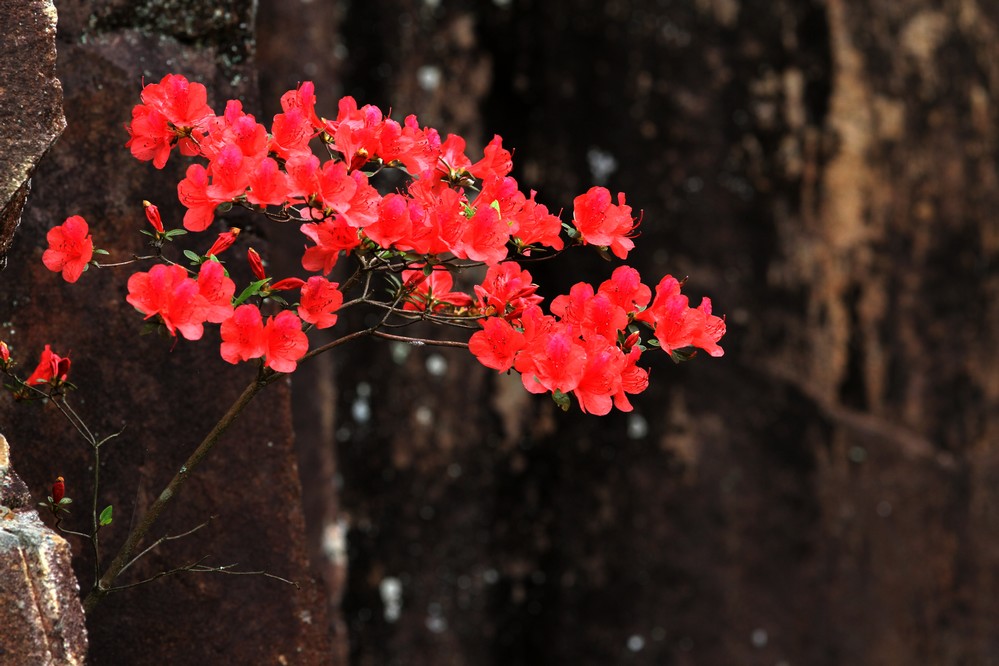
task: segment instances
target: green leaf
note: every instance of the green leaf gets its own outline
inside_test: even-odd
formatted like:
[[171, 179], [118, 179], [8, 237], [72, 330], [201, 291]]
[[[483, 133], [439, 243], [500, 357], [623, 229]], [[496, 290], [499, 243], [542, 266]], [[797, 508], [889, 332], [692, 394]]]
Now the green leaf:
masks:
[[200, 265], [202, 262], [202, 257], [198, 255], [198, 254], [191, 250], [184, 250], [184, 256], [188, 258], [194, 265]]
[[99, 517], [99, 525], [102, 526], [110, 525], [112, 522], [112, 517], [113, 509], [112, 505], [108, 505], [101, 513]]
[[109, 251], [102, 249], [93, 249], [93, 254], [104, 255], [109, 255]]
[[68, 497], [63, 497], [63, 498], [59, 500], [58, 504], [61, 505], [67, 505], [72, 503], [72, 499]]
[[283, 297], [271, 294], [268, 298], [273, 301], [282, 305], [288, 306], [288, 303]]
[[163, 235], [165, 239], [171, 240], [177, 236], [184, 235], [188, 233], [186, 229], [174, 229], [172, 230], [166, 231]]
[[497, 214], [501, 214], [500, 204], [498, 200], [494, 200], [490, 203], [490, 207], [494, 209], [497, 213]]
[[216, 212], [223, 213], [229, 212], [232, 208], [232, 202], [223, 202], [216, 207]]
[[263, 280], [256, 281], [247, 286], [233, 303], [234, 307], [240, 305], [247, 299], [259, 293], [262, 287], [268, 282], [270, 278], [266, 278]]
[[692, 359], [697, 353], [697, 349], [693, 347], [690, 346], [679, 349], [671, 350], [670, 356], [674, 363], [680, 363]]
[[556, 389], [553, 393], [552, 397], [554, 401], [562, 410], [567, 412], [569, 410], [571, 402], [569, 396]]

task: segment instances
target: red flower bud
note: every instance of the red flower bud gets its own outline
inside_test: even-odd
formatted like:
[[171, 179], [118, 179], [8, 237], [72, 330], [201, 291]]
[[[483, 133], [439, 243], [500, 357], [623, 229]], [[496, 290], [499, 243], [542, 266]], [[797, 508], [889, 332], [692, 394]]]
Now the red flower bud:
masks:
[[65, 492], [64, 478], [60, 475], [52, 486], [51, 493], [52, 498], [55, 503], [59, 503], [63, 499]]
[[164, 227], [157, 207], [144, 199], [143, 204], [147, 219], [155, 231], [159, 234], [164, 233]]
[[233, 227], [228, 231], [220, 234], [213, 245], [205, 254], [205, 256], [217, 255], [224, 251], [233, 245], [240, 232], [239, 228]]
[[258, 280], [262, 280], [266, 279], [266, 275], [261, 257], [254, 249], [250, 248], [247, 253], [248, 260], [251, 270]]
[[280, 291], [291, 290], [299, 288], [305, 284], [304, 280], [297, 278], [285, 278], [275, 283], [269, 287], [270, 291]]
[[37, 367], [24, 383], [31, 385], [51, 383], [54, 384], [66, 381], [70, 366], [70, 362], [69, 358], [61, 357], [51, 351], [50, 345], [46, 345], [41, 355], [40, 361]]
[[6, 367], [10, 362], [10, 353], [8, 345], [4, 341], [0, 341], [0, 366]]
[[623, 351], [627, 353], [634, 347], [634, 345], [640, 341], [640, 332], [636, 331], [628, 336], [625, 340], [623, 344]]

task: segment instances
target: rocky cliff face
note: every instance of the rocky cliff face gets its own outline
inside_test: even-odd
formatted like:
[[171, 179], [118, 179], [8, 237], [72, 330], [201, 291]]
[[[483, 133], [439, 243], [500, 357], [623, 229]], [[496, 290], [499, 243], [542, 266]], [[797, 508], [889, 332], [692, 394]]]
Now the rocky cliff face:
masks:
[[72, 569], [72, 554], [69, 544], [41, 521], [27, 488], [15, 472], [11, 464], [9, 444], [0, 434], [0, 626], [4, 627], [0, 641], [0, 664], [35, 664], [47, 666], [77, 666], [85, 663], [87, 651], [87, 638], [78, 584]]

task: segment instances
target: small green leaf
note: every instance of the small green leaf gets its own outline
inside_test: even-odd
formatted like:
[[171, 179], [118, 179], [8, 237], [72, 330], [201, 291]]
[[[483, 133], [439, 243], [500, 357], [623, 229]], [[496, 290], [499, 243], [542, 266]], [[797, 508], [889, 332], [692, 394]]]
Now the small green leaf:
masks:
[[266, 279], [253, 282], [244, 289], [239, 296], [233, 303], [234, 307], [240, 305], [247, 299], [259, 293], [261, 289], [269, 280], [267, 277]]
[[184, 250], [184, 256], [188, 258], [194, 265], [199, 265], [202, 261], [202, 257], [198, 255], [198, 254], [191, 250]]
[[61, 505], [67, 505], [72, 503], [72, 499], [68, 497], [63, 497], [63, 498], [59, 500], [58, 504]]
[[692, 359], [697, 353], [697, 349], [693, 347], [689, 346], [679, 349], [675, 349], [670, 352], [671, 359], [677, 364]]
[[556, 389], [553, 393], [552, 397], [554, 401], [559, 407], [563, 411], [568, 411], [571, 403], [568, 395]]
[[216, 212], [223, 213], [229, 212], [232, 208], [232, 202], [223, 202], [216, 207]]
[[434, 271], [434, 267], [430, 265], [425, 265], [422, 269], [423, 274], [428, 277], [432, 275]]
[[109, 251], [102, 249], [95, 249], [91, 252], [93, 252], [93, 254], [104, 255], [109, 255]]
[[174, 229], [172, 230], [166, 231], [163, 235], [165, 239], [171, 240], [177, 236], [184, 235], [188, 233], [186, 229]]
[[112, 522], [112, 517], [113, 509], [112, 505], [108, 505], [101, 513], [99, 517], [99, 525], [102, 526], [110, 525]]
[[498, 200], [494, 200], [490, 203], [490, 207], [494, 209], [497, 213], [497, 214], [501, 214], [500, 204]]

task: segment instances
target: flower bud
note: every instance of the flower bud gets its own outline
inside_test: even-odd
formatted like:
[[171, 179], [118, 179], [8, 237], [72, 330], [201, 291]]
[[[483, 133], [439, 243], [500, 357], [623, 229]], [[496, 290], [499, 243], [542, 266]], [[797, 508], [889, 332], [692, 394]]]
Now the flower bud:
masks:
[[221, 233], [211, 247], [205, 254], [204, 256], [209, 256], [216, 255], [216, 256], [230, 247], [234, 244], [240, 232], [240, 228], [233, 227], [229, 231]]
[[305, 284], [304, 280], [297, 278], [285, 278], [269, 286], [269, 291], [282, 291], [296, 289], [301, 287]]
[[261, 257], [254, 249], [250, 248], [247, 253], [248, 262], [252, 272], [258, 280], [262, 280], [266, 279], [266, 275]]
[[635, 331], [628, 336], [625, 340], [623, 344], [623, 351], [627, 353], [634, 347], [634, 345], [640, 341], [640, 331]]
[[164, 227], [157, 207], [144, 199], [143, 204], [147, 219], [155, 231], [159, 234], [164, 233]]

